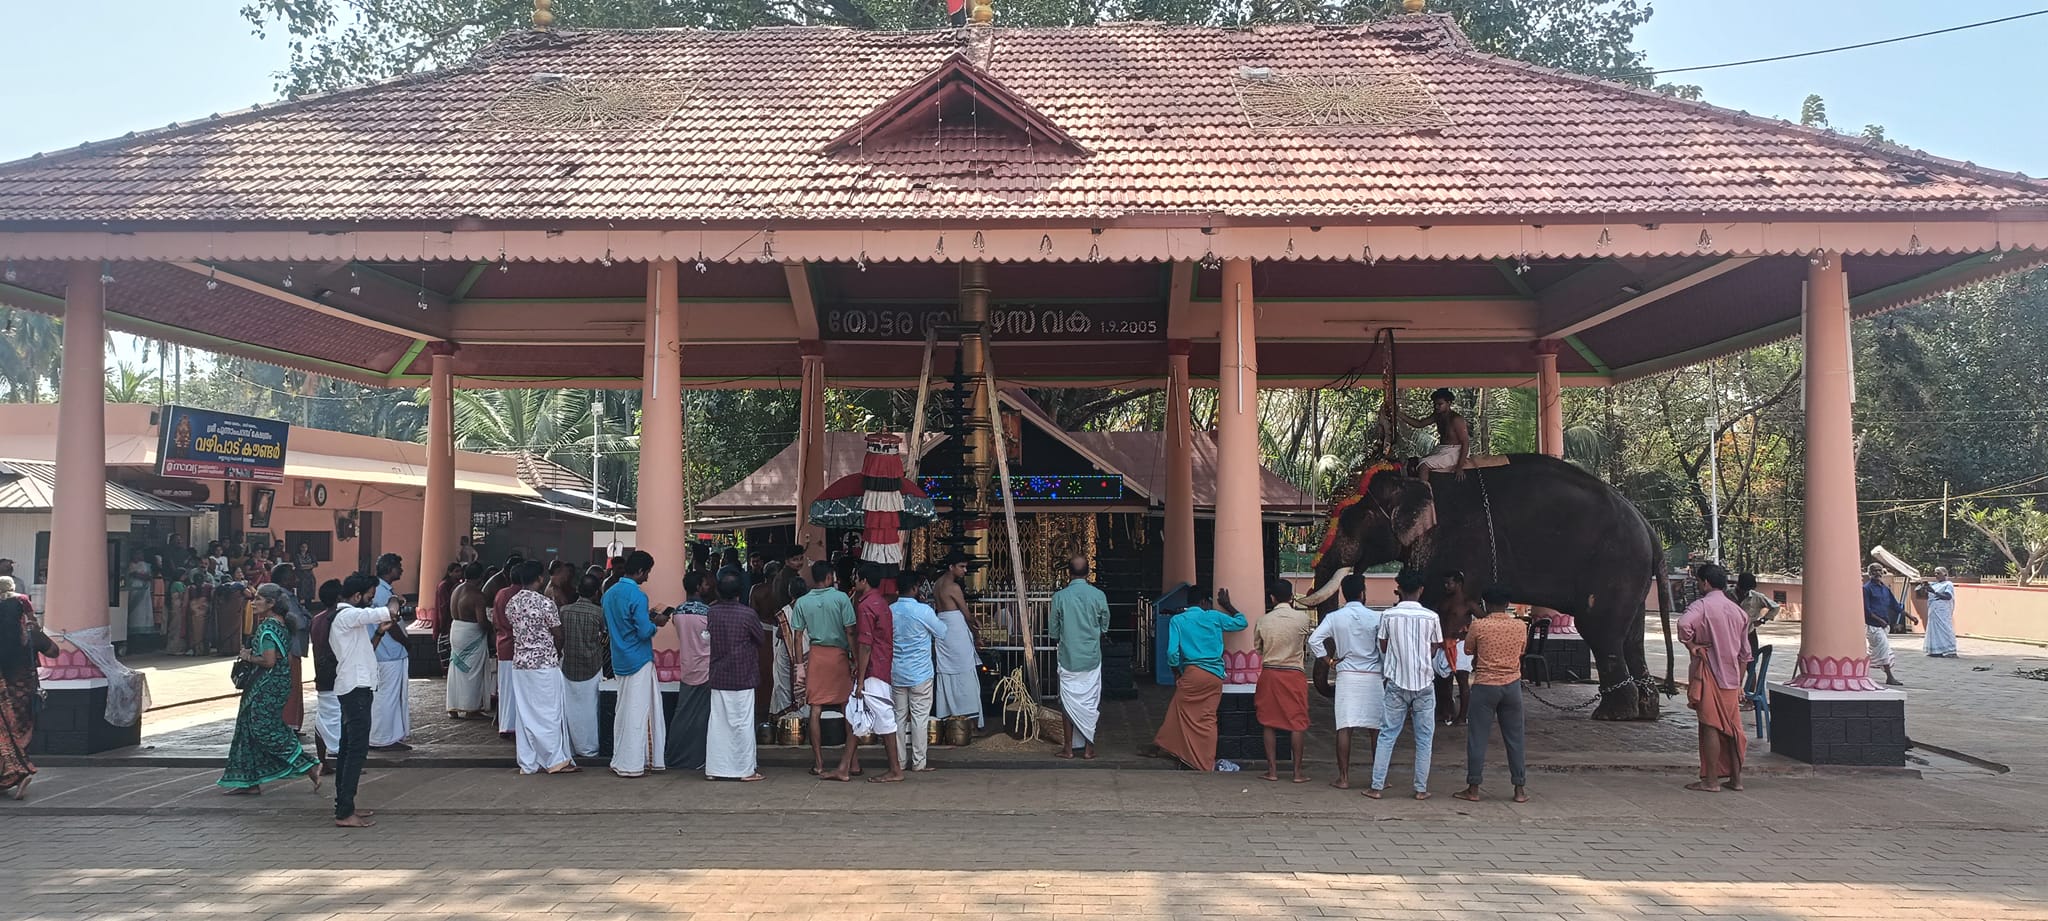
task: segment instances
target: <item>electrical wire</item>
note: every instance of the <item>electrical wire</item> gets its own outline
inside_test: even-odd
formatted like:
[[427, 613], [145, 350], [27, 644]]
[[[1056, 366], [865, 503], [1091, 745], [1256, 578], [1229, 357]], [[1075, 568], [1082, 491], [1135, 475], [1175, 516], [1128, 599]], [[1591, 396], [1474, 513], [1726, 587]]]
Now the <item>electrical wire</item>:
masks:
[[1612, 75], [1619, 78], [1669, 75], [1785, 61], [1880, 46], [2018, 21], [2048, 14], [2048, 8], [2025, 13], [1889, 38], [1802, 52], [1736, 61], [1676, 68], [1639, 70]]

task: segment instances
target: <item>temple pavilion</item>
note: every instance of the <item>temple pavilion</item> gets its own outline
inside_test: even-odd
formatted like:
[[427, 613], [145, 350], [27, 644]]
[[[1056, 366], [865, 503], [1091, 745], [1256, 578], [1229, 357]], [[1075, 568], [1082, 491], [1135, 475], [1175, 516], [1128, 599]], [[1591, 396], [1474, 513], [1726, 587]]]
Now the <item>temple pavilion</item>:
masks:
[[[638, 545], [665, 560], [683, 556], [682, 459], [683, 387], [799, 388], [804, 398], [796, 508], [823, 486], [824, 388], [913, 386], [926, 339], [936, 337], [937, 365], [973, 379], [976, 418], [989, 419], [989, 385], [1166, 388], [1165, 582], [1195, 573], [1188, 388], [1216, 388], [1215, 582], [1248, 599], [1261, 594], [1258, 389], [1355, 386], [1387, 361], [1372, 342], [1394, 329], [1404, 383], [1539, 387], [1545, 451], [1561, 451], [1559, 387], [1609, 385], [1803, 334], [1806, 346], [1806, 608], [1794, 724], [1825, 722], [1843, 702], [1904, 702], [1870, 683], [1859, 616], [1849, 322], [2043, 261], [2048, 238], [2048, 184], [2018, 175], [1479, 53], [1447, 17], [1420, 13], [1366, 24], [1214, 28], [1138, 22], [1063, 28], [964, 27], [906, 33], [824, 29], [527, 31], [505, 36], [463, 66], [149, 130], [0, 166], [0, 301], [66, 318], [60, 468], [97, 471], [103, 453], [101, 337], [109, 327], [372, 385], [432, 386], [424, 572], [438, 572], [453, 551], [451, 393], [455, 387], [640, 387], [643, 393]], [[62, 632], [103, 626], [104, 522], [98, 474], [59, 480], [48, 621]], [[989, 431], [972, 433], [967, 476], [987, 477]], [[53, 685], [53, 695], [94, 693], [84, 677]], [[675, 602], [680, 586], [658, 582], [655, 601]]]

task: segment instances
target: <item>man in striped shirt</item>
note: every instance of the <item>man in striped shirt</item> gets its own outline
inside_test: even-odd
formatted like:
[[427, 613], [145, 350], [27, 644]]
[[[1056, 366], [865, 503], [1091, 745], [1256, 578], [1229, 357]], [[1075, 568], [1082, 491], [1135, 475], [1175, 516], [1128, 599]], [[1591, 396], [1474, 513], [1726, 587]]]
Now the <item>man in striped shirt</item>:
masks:
[[1382, 652], [1382, 667], [1385, 680], [1384, 718], [1376, 749], [1371, 785], [1363, 795], [1374, 800], [1382, 797], [1394, 749], [1406, 723], [1413, 722], [1415, 741], [1414, 778], [1415, 799], [1424, 801], [1430, 797], [1427, 786], [1435, 724], [1435, 709], [1433, 654], [1443, 637], [1439, 615], [1418, 602], [1425, 583], [1423, 572], [1404, 568], [1395, 579], [1400, 601], [1382, 614], [1378, 635]]

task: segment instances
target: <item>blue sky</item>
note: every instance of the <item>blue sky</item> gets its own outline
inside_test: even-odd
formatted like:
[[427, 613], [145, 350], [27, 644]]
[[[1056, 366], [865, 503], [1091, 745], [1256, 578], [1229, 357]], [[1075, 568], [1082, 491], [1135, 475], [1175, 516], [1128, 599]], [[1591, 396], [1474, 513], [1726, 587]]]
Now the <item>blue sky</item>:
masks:
[[[200, 0], [178, 4], [132, 0], [12, 0], [0, 36], [0, 105], [0, 161], [274, 99], [274, 76], [287, 54], [282, 38], [257, 39], [237, 12], [240, 0]], [[2048, 49], [2048, 15], [2020, 22], [1877, 48], [1788, 62], [1679, 75], [1670, 79], [1703, 85], [1711, 102], [1764, 115], [1796, 117], [1806, 93], [1823, 94], [1836, 126], [1850, 132], [1872, 121], [1886, 125], [1894, 140], [1944, 155], [2039, 176], [2048, 175], [2048, 95], [2042, 94], [2041, 57]], [[1656, 67], [1679, 67], [1807, 50], [1948, 26], [2047, 7], [2048, 0], [1972, 0], [1944, 3], [1910, 0], [1655, 0], [1656, 16], [1637, 36]]]

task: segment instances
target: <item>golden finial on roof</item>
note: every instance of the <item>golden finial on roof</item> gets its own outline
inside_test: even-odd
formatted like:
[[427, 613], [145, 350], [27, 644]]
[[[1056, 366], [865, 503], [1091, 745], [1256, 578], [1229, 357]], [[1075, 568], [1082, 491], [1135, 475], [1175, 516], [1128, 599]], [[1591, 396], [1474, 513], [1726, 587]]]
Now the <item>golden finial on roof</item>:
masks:
[[974, 0], [969, 19], [973, 23], [979, 25], [985, 25], [993, 22], [994, 12], [990, 0]]
[[531, 19], [533, 27], [537, 30], [546, 30], [550, 28], [554, 19], [553, 15], [550, 9], [553, 0], [534, 0], [534, 8]]
[[1403, 7], [1406, 12], [1413, 14], [1425, 12], [1427, 4], [1425, 0], [1403, 0]]

